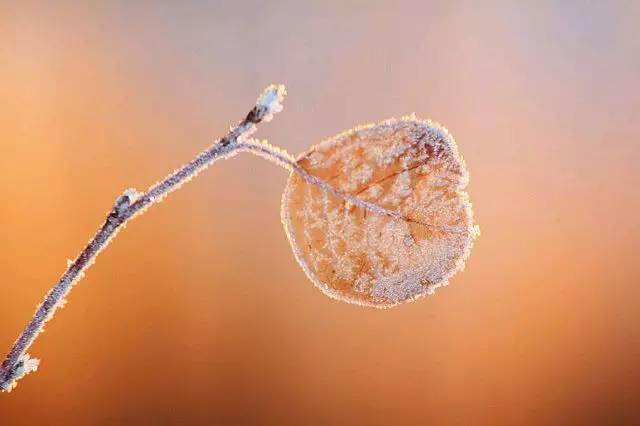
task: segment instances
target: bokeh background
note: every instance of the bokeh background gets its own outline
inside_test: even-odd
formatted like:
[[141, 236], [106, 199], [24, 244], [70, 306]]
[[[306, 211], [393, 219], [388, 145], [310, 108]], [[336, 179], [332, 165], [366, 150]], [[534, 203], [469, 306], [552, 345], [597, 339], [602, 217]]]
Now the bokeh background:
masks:
[[30, 352], [42, 360], [40, 371], [24, 379], [13, 393], [0, 395], [1, 425], [236, 424], [640, 424], [640, 264], [638, 257], [640, 190], [640, 3], [636, 1], [412, 2], [342, 1], [316, 2], [1, 2], [0, 16], [0, 348], [4, 354], [47, 291], [101, 223], [116, 196], [131, 185], [142, 190], [201, 150], [244, 115], [262, 89], [271, 82], [285, 82], [289, 92], [284, 112], [258, 130], [261, 135], [297, 154], [309, 145], [355, 125], [413, 112], [445, 124], [457, 139], [472, 174], [469, 190], [482, 233], [464, 270], [434, 296], [382, 312], [331, 301], [311, 285], [292, 255], [278, 215], [286, 172], [248, 153], [218, 164], [131, 224], [98, 260]]

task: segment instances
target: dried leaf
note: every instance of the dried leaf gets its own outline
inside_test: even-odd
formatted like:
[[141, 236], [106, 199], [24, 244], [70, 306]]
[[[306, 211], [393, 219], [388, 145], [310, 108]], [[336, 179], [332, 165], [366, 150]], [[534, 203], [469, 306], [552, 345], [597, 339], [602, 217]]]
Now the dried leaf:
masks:
[[[389, 307], [431, 293], [463, 267], [478, 231], [465, 188], [468, 182], [466, 167], [453, 138], [446, 129], [430, 121], [417, 120], [414, 116], [360, 127], [342, 133], [320, 143], [298, 157], [297, 164], [302, 170], [346, 195], [346, 199], [320, 186], [312, 184], [299, 173], [291, 172], [282, 200], [282, 219], [296, 258], [312, 282], [329, 296], [347, 302], [376, 307]], [[350, 201], [348, 197], [356, 197], [375, 207], [371, 208]], [[384, 215], [380, 211], [393, 212]]]

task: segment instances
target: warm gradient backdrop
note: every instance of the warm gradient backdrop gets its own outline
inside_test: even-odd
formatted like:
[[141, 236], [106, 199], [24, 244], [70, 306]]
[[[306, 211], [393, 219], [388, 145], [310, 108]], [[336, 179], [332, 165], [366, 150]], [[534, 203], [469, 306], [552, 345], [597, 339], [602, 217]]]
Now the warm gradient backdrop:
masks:
[[310, 284], [291, 253], [279, 219], [280, 196], [287, 176], [283, 170], [247, 154], [218, 164], [131, 224], [98, 260], [30, 352], [42, 360], [40, 371], [24, 379], [13, 393], [0, 395], [0, 425], [240, 424], [536, 424], [638, 424], [640, 420], [640, 280], [638, 209], [640, 205], [640, 3], [636, 1], [416, 2], [340, 1], [324, 2], [221, 1], [217, 2], [1, 2], [0, 17], [0, 350], [3, 356], [46, 292], [100, 224], [116, 196], [129, 186], [143, 189], [198, 152], [245, 113], [268, 82], [284, 82], [290, 90], [284, 112], [260, 129], [260, 135], [294, 152], [356, 124], [412, 113], [442, 122], [457, 139], [471, 172], [470, 193], [482, 232], [464, 272], [433, 297], [383, 312], [331, 301]]

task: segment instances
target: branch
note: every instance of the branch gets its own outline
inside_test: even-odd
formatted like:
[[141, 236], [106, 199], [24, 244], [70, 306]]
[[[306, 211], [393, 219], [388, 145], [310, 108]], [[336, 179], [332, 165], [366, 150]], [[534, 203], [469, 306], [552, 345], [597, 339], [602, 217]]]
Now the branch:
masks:
[[29, 356], [26, 352], [43, 330], [44, 324], [53, 317], [57, 309], [65, 305], [65, 298], [76, 283], [83, 278], [85, 271], [94, 263], [97, 256], [126, 224], [130, 220], [164, 198], [214, 162], [222, 158], [227, 158], [237, 153], [243, 140], [255, 132], [257, 123], [271, 120], [274, 114], [282, 110], [281, 102], [286, 94], [284, 86], [271, 85], [265, 90], [247, 116], [225, 136], [186, 164], [143, 193], [130, 188], [117, 198], [103, 225], [75, 260], [69, 264], [67, 270], [46, 296], [43, 303], [38, 307], [33, 317], [19, 336], [0, 367], [0, 390], [9, 392], [16, 386], [16, 382], [25, 375], [38, 369], [39, 361]]

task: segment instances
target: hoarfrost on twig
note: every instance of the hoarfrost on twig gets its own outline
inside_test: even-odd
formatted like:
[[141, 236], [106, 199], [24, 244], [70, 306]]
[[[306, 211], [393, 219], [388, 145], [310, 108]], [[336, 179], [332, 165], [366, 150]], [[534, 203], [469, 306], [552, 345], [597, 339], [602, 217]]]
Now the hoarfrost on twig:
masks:
[[146, 193], [140, 193], [133, 189], [128, 189], [116, 200], [103, 225], [75, 260], [68, 262], [67, 269], [58, 282], [49, 292], [42, 303], [38, 307], [35, 314], [18, 338], [0, 366], [0, 391], [10, 391], [15, 387], [18, 380], [28, 373], [37, 369], [38, 361], [29, 357], [26, 352], [43, 329], [46, 322], [52, 318], [58, 308], [66, 304], [66, 297], [75, 283], [83, 277], [85, 270], [94, 263], [97, 256], [127, 223], [131, 219], [162, 199], [188, 181], [215, 161], [235, 154], [238, 150], [239, 140], [254, 132], [256, 124], [270, 120], [274, 114], [282, 110], [281, 103], [286, 93], [283, 85], [270, 85], [258, 99], [256, 104], [239, 124], [231, 129], [227, 135], [199, 154], [191, 161], [169, 175], [164, 179], [151, 187]]

